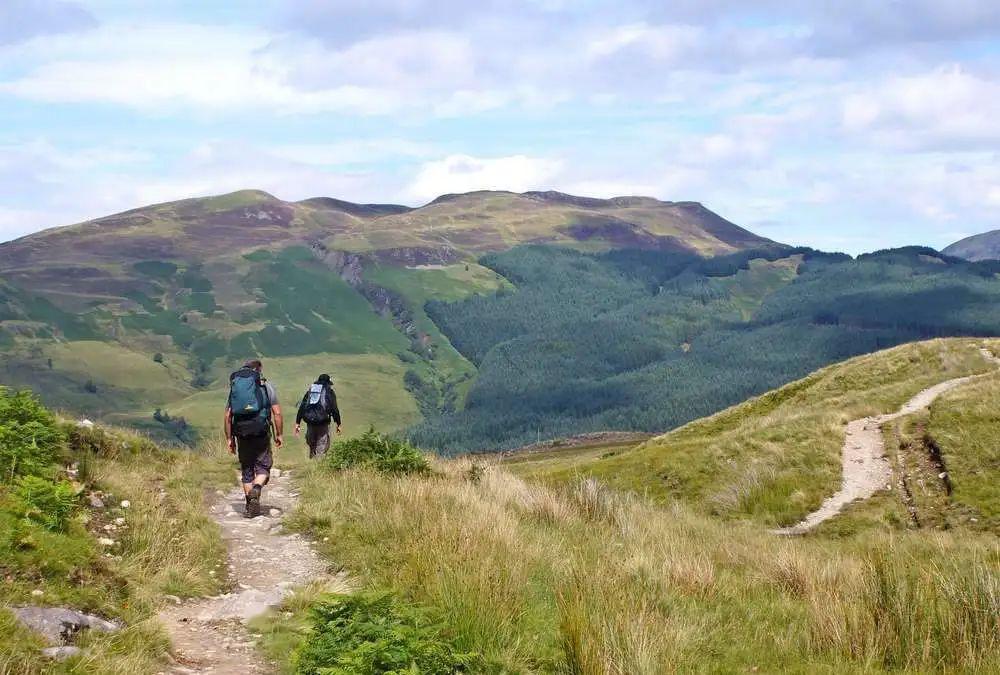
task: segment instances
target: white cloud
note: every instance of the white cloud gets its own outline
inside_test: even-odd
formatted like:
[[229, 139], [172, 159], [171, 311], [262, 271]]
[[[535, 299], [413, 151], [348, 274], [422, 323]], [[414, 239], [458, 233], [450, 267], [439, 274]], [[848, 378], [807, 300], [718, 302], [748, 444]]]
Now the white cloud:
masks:
[[848, 133], [866, 133], [883, 142], [905, 148], [950, 145], [1000, 143], [1000, 79], [975, 74], [957, 64], [914, 75], [892, 77], [877, 83], [861, 85], [844, 100], [842, 108], [843, 126]]
[[414, 199], [426, 201], [443, 194], [467, 192], [478, 190], [507, 190], [519, 192], [550, 187], [548, 181], [558, 173], [562, 164], [557, 160], [516, 155], [503, 157], [481, 158], [457, 154], [423, 164], [405, 192]]

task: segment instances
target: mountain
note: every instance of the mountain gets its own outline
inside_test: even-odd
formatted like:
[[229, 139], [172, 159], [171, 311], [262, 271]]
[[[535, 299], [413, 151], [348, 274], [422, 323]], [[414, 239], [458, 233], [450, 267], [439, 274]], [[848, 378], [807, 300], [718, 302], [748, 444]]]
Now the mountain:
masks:
[[249, 355], [265, 356], [267, 373], [290, 396], [319, 372], [334, 371], [353, 423], [397, 430], [436, 412], [460, 407], [477, 368], [452, 346], [423, 310], [427, 301], [456, 301], [472, 295], [511, 290], [511, 281], [477, 262], [482, 255], [531, 244], [593, 252], [632, 249], [699, 258], [775, 244], [727, 221], [695, 202], [666, 202], [644, 197], [594, 199], [553, 192], [481, 192], [443, 196], [418, 209], [389, 204], [357, 204], [323, 197], [288, 203], [262, 191], [248, 190], [220, 196], [152, 205], [0, 244], [0, 382], [35, 388], [51, 405], [190, 441], [197, 432], [215, 428], [229, 370]]
[[971, 261], [994, 260], [1000, 259], [1000, 229], [971, 236], [954, 243], [943, 249], [943, 253]]

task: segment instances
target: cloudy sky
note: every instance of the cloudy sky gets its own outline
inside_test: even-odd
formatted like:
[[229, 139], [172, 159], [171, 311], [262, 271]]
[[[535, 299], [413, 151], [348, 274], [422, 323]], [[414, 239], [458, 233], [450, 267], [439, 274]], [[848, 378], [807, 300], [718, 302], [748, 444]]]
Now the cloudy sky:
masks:
[[262, 0], [207, 3], [200, 0], [1, 0], [0, 5], [0, 240], [153, 202], [253, 187], [290, 200], [322, 195], [354, 200], [421, 204], [441, 193], [481, 189], [551, 189], [596, 196], [643, 194], [670, 200], [698, 200], [728, 218], [774, 239], [853, 253], [912, 242], [941, 247], [967, 234], [1000, 228], [1000, 3], [995, 0], [505, 0]]

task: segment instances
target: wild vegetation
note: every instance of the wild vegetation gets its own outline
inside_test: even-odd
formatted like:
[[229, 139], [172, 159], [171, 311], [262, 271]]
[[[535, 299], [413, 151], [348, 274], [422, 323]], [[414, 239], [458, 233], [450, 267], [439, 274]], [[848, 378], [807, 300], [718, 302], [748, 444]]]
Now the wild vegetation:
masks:
[[[12, 674], [78, 672], [131, 674], [159, 670], [169, 643], [150, 618], [168, 594], [183, 597], [217, 592], [224, 580], [222, 563], [223, 548], [216, 531], [201, 507], [201, 490], [219, 480], [221, 467], [200, 454], [163, 451], [144, 438], [127, 432], [81, 427], [59, 421], [30, 395], [0, 389], [0, 434], [5, 472], [0, 479], [0, 573], [4, 608], [0, 606], [0, 672]], [[38, 638], [15, 622], [6, 605], [44, 605], [67, 606], [121, 622], [126, 626], [115, 634], [82, 634], [77, 641], [86, 653], [58, 664], [40, 656]]]
[[[333, 472], [316, 465], [304, 476], [302, 505], [291, 522], [319, 538], [324, 553], [355, 572], [369, 587], [436, 610], [458, 651], [477, 651], [507, 672], [635, 673], [748, 671], [775, 672], [990, 671], [998, 665], [998, 562], [995, 542], [987, 537], [916, 532], [890, 538], [872, 530], [848, 539], [781, 539], [748, 522], [725, 523], [675, 502], [660, 506], [616, 492], [591, 479], [556, 489], [527, 483], [495, 465], [478, 465], [469, 459], [435, 462], [436, 476], [396, 478], [367, 471]], [[301, 621], [295, 611], [269, 620], [276, 635]], [[314, 634], [307, 629], [295, 633], [300, 644]]]

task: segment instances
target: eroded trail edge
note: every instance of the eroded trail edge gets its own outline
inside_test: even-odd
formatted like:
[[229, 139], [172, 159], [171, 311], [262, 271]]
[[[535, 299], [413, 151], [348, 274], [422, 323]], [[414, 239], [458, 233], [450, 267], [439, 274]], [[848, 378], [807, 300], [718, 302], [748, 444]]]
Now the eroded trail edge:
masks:
[[[807, 532], [836, 515], [848, 504], [855, 500], [869, 498], [878, 491], [889, 487], [892, 474], [891, 464], [885, 450], [885, 441], [881, 427], [885, 423], [916, 413], [929, 407], [939, 396], [952, 389], [990, 374], [967, 376], [944, 381], [921, 391], [908, 401], [896, 413], [865, 417], [848, 423], [842, 451], [842, 487], [823, 502], [819, 508], [795, 525], [772, 530], [777, 535], [797, 535]], [[984, 358], [993, 363], [1000, 364], [1000, 360], [990, 351], [984, 348], [979, 350]]]
[[233, 584], [231, 592], [166, 608], [158, 617], [172, 639], [174, 664], [163, 672], [174, 673], [250, 674], [273, 672], [273, 667], [258, 651], [245, 623], [280, 603], [294, 587], [316, 580], [328, 578], [327, 565], [313, 549], [311, 543], [299, 535], [284, 533], [279, 519], [295, 506], [298, 496], [293, 487], [289, 472], [276, 472], [262, 496], [262, 515], [252, 519], [243, 518], [244, 498], [239, 485], [229, 492], [219, 491], [210, 509], [212, 517], [219, 525], [226, 543], [229, 578]]

